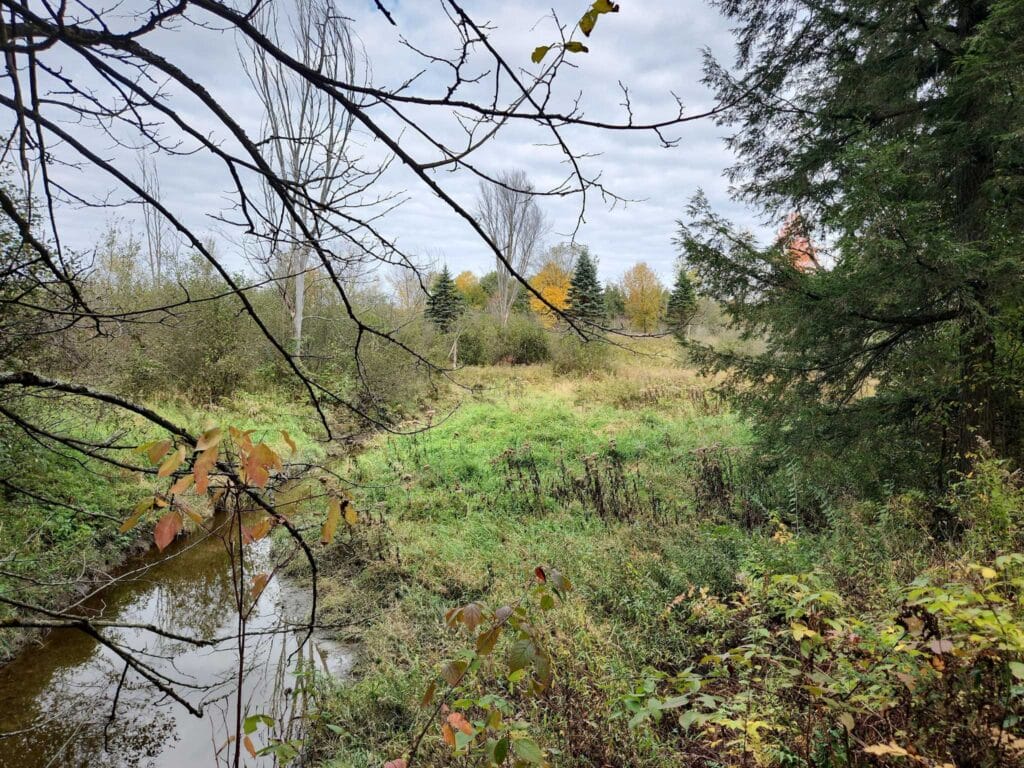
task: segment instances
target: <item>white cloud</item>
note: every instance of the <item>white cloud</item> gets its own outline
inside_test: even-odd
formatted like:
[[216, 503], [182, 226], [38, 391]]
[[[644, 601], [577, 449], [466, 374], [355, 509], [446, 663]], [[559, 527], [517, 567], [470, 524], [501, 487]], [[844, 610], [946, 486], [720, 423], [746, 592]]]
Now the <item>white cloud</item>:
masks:
[[[747, 226], [757, 227], [753, 216], [730, 201], [723, 171], [732, 161], [721, 140], [724, 129], [705, 119], [669, 130], [680, 142], [673, 150], [660, 147], [654, 135], [570, 128], [563, 132], [577, 152], [599, 154], [584, 161], [588, 174], [597, 174], [612, 191], [638, 202], [610, 208], [593, 195], [577, 237], [599, 255], [603, 277], [614, 278], [639, 259], [646, 261], [667, 279], [676, 256], [671, 241], [687, 200], [701, 188], [718, 208]], [[579, 92], [582, 112], [592, 119], [619, 121], [625, 118], [618, 81], [628, 85], [637, 121], [662, 118], [675, 112], [672, 91], [682, 99], [689, 113], [709, 109], [714, 99], [701, 83], [701, 49], [708, 46], [724, 59], [732, 58], [731, 42], [726, 22], [707, 5], [675, 0], [622, 0], [620, 14], [602, 17], [590, 42], [591, 53], [575, 57], [557, 84], [552, 103], [557, 110], [568, 111]], [[455, 44], [450, 23], [432, 1], [388, 1], [399, 27], [391, 27], [369, 0], [357, 4], [343, 5], [369, 55], [375, 85], [397, 85], [425, 66], [423, 60], [399, 44], [399, 34], [423, 49], [445, 53]], [[405, 248], [416, 253], [442, 253], [453, 270], [487, 271], [492, 262], [484, 245], [466, 222], [454, 215], [408, 171], [397, 166], [384, 178], [389, 189], [406, 191], [409, 201], [387, 217], [380, 227]], [[233, 33], [184, 25], [159, 35], [158, 49], [202, 83], [253, 136], [258, 132], [261, 109], [241, 71]], [[158, 158], [162, 190], [167, 205], [198, 230], [217, 230], [215, 215], [230, 215], [230, 179], [221, 163], [205, 154]], [[493, 20], [492, 43], [515, 65], [533, 71], [529, 58], [532, 48], [551, 39], [551, 0], [479, 0], [469, 9], [478, 20]], [[552, 137], [533, 126], [513, 125], [473, 160], [488, 172], [523, 167], [538, 186], [556, 183], [568, 170], [558, 149], [536, 146]], [[65, 238], [81, 249], [95, 242], [104, 223], [94, 210], [64, 210]], [[219, 128], [197, 99], [171, 87], [169, 96], [192, 126], [234, 147], [233, 138], [216, 134]], [[553, 224], [552, 243], [575, 226], [579, 200], [546, 198], [541, 201]], [[458, 201], [472, 209], [478, 181], [470, 173], [439, 171], [434, 177]], [[422, 127], [457, 144], [457, 127], [452, 112], [420, 109], [414, 114]], [[66, 169], [60, 176], [80, 190], [102, 197], [112, 184], [97, 174]], [[411, 87], [412, 92], [437, 94], [447, 73], [434, 69]], [[564, 23], [573, 20], [587, 5], [581, 0], [558, 0], [553, 7]], [[105, 140], [104, 153], [132, 172], [136, 162], [131, 153]], [[422, 154], [426, 146], [407, 128], [402, 145]], [[390, 130], [399, 123], [377, 108], [371, 114]], [[118, 212], [131, 219], [135, 210], [128, 208]]]

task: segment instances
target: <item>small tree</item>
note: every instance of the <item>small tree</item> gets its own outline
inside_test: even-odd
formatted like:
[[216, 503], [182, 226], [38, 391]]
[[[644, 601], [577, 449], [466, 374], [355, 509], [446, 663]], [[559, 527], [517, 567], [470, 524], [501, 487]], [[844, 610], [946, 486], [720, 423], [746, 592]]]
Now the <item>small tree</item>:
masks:
[[481, 308], [485, 306], [488, 298], [488, 294], [482, 286], [480, 280], [472, 271], [466, 270], [459, 274], [454, 280], [455, 285], [464, 301], [469, 306]]
[[625, 309], [624, 294], [620, 285], [613, 282], [608, 282], [604, 288], [604, 304], [606, 317], [616, 321], [622, 318], [625, 313]]
[[633, 328], [644, 333], [654, 330], [658, 322], [662, 306], [664, 290], [663, 286], [655, 274], [646, 263], [640, 262], [625, 273], [623, 280], [625, 314]]
[[464, 310], [463, 301], [446, 265], [435, 280], [431, 294], [426, 302], [425, 315], [441, 332], [448, 332], [455, 321]]
[[597, 275], [596, 264], [591, 258], [587, 249], [583, 248], [578, 256], [570, 284], [568, 295], [568, 307], [572, 315], [586, 321], [593, 322], [598, 322], [604, 319], [606, 315], [606, 311], [603, 291]]
[[680, 267], [678, 271], [674, 285], [667, 304], [666, 317], [668, 327], [677, 338], [685, 340], [687, 330], [694, 317], [697, 307], [697, 297], [691, 280], [684, 268]]
[[[539, 292], [549, 304], [564, 311], [567, 307], [567, 298], [571, 289], [569, 275], [559, 264], [552, 260], [547, 262], [535, 276], [530, 281], [531, 286]], [[555, 313], [542, 301], [534, 296], [530, 296], [529, 301], [530, 308], [536, 313], [545, 327], [552, 327], [558, 319]]]

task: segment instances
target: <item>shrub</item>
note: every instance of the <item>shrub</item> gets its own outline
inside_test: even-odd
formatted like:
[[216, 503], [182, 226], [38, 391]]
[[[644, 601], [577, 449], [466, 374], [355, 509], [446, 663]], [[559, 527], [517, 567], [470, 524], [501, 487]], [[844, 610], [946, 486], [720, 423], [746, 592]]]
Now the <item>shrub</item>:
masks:
[[600, 339], [594, 339], [584, 340], [574, 333], [568, 333], [558, 338], [552, 349], [552, 361], [554, 371], [559, 374], [587, 374], [607, 370], [609, 366], [608, 346]]
[[541, 363], [549, 359], [548, 334], [533, 317], [522, 314], [513, 314], [504, 328], [491, 313], [480, 312], [464, 319], [459, 338], [459, 362], [465, 365], [492, 365], [500, 363], [518, 365]]
[[496, 361], [511, 364], [534, 364], [544, 362], [550, 358], [550, 352], [547, 333], [532, 317], [514, 314], [510, 317], [507, 325], [498, 332], [498, 357]]
[[854, 615], [844, 598], [815, 573], [758, 578], [747, 575], [741, 578], [742, 592], [729, 602], [706, 592], [691, 591], [672, 602], [671, 616], [705, 641], [699, 656], [677, 664], [678, 673], [649, 671], [621, 704], [633, 727], [676, 720], [678, 728], [657, 727], [656, 735], [676, 740], [697, 762], [710, 746], [722, 764], [830, 766], [875, 765], [878, 757], [901, 757], [922, 766], [959, 765], [992, 766], [1022, 764], [1021, 714], [1024, 710], [1024, 634], [1021, 611], [1022, 555], [1007, 555], [986, 566], [964, 565], [947, 572], [925, 573], [901, 591], [901, 605]]

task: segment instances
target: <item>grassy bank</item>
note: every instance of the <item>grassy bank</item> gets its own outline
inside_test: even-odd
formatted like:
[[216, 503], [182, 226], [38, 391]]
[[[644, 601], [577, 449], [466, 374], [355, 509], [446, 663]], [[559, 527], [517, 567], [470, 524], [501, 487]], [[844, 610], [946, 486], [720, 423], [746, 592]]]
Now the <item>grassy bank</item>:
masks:
[[[996, 554], [979, 542], [949, 548], [929, 540], [915, 498], [900, 498], [883, 505], [848, 504], [819, 530], [791, 530], [783, 510], [756, 508], [756, 489], [737, 472], [752, 439], [746, 425], [708, 394], [706, 384], [668, 358], [620, 358], [611, 372], [583, 378], [557, 377], [549, 367], [470, 369], [466, 378], [480, 389], [449, 415], [438, 409], [432, 431], [382, 439], [338, 470], [352, 479], [363, 527], [324, 555], [322, 619], [351, 626], [345, 637], [362, 643], [356, 677], [326, 692], [316, 750], [328, 766], [378, 766], [405, 753], [425, 728], [416, 759], [420, 765], [476, 764], [484, 758], [457, 755], [492, 750], [501, 734], [540, 745], [551, 764], [571, 766], [645, 766], [741, 764], [811, 764], [810, 750], [831, 750], [842, 757], [829, 764], [853, 764], [865, 745], [858, 728], [890, 733], [876, 724], [896, 710], [904, 667], [883, 668], [882, 659], [916, 669], [930, 659], [887, 645], [914, 578], [971, 585], [970, 558]], [[551, 610], [530, 615], [555, 669], [553, 683], [534, 696], [505, 668], [513, 639], [477, 661], [455, 686], [446, 685], [444, 663], [473, 657], [473, 636], [444, 622], [446, 611], [475, 602], [488, 612], [519, 599], [538, 566], [559, 569], [576, 587]], [[832, 646], [837, 626], [863, 637], [864, 668]], [[441, 729], [448, 711], [464, 714], [470, 724], [453, 752]], [[725, 658], [739, 647], [747, 657], [730, 672], [715, 671], [708, 654]], [[801, 668], [830, 674], [809, 704]], [[434, 682], [444, 708], [422, 707], [419, 699]], [[488, 711], [498, 708], [514, 732], [492, 729]], [[743, 697], [776, 676], [780, 675], [756, 702]], [[915, 654], [928, 638], [903, 644]], [[820, 705], [833, 695], [843, 706]], [[897, 729], [912, 725], [902, 714]]]

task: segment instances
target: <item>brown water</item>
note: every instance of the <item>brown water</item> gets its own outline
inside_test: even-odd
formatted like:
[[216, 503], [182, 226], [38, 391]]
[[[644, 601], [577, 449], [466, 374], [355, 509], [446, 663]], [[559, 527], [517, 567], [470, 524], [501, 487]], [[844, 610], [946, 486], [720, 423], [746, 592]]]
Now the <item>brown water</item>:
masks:
[[[200, 719], [131, 670], [126, 674], [112, 721], [115, 693], [126, 665], [110, 650], [79, 630], [61, 629], [50, 632], [39, 645], [31, 645], [0, 671], [0, 768], [42, 768], [46, 766], [188, 768], [229, 764], [234, 755], [233, 742], [239, 657], [236, 639], [201, 648], [134, 629], [107, 629], [104, 634], [128, 646], [159, 673], [177, 682], [176, 688], [192, 705], [204, 707]], [[237, 635], [238, 627], [230, 557], [221, 537], [199, 534], [176, 542], [160, 555], [154, 551], [130, 564], [122, 581], [90, 598], [80, 608], [104, 619], [151, 624], [190, 637], [212, 638]], [[258, 750], [271, 736], [290, 739], [300, 736], [305, 697], [295, 675], [314, 670], [340, 676], [346, 674], [352, 658], [345, 648], [316, 637], [296, 654], [304, 629], [289, 630], [286, 622], [301, 623], [308, 611], [308, 594], [276, 577], [266, 587], [248, 621], [242, 703], [246, 714], [266, 714], [274, 719], [274, 727], [262, 726], [252, 737]], [[268, 539], [246, 547], [246, 571], [253, 574], [273, 567]], [[241, 751], [246, 766], [272, 766], [272, 756], [253, 758]], [[228, 520], [217, 520], [222, 534]]]

